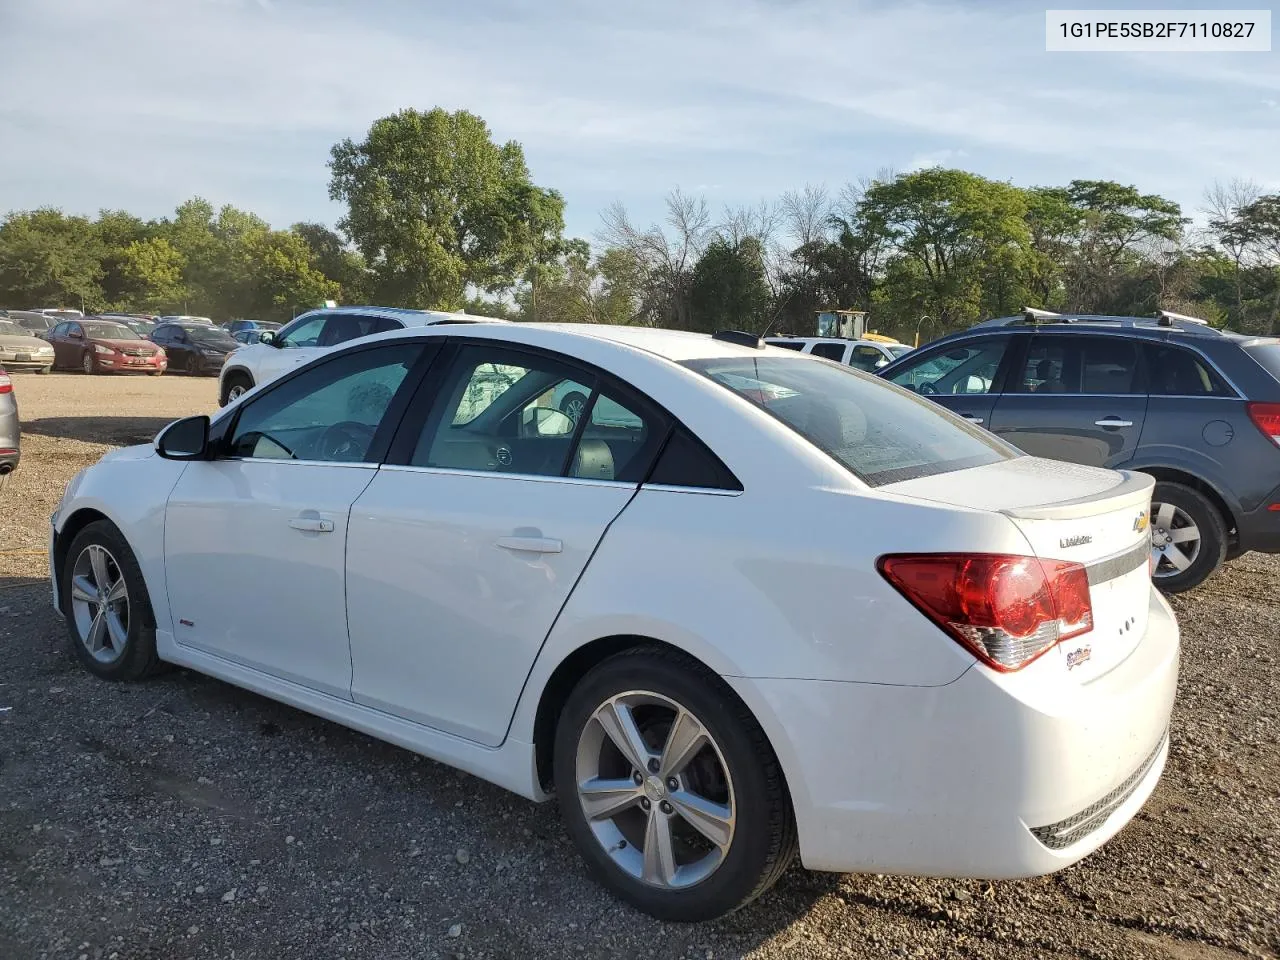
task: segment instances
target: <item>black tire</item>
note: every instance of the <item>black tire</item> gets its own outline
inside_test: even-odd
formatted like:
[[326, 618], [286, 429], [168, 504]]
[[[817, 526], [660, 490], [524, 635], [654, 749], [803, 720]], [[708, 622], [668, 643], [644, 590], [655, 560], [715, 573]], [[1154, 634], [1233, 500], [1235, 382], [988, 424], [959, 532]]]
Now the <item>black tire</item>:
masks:
[[[60, 573], [59, 594], [74, 654], [89, 671], [103, 679], [117, 681], [139, 680], [161, 671], [164, 665], [156, 653], [155, 619], [146, 585], [134, 554], [120, 531], [110, 521], [102, 520], [89, 524], [73, 538]], [[127, 588], [129, 608], [128, 628], [123, 649], [117, 659], [110, 663], [104, 663], [93, 656], [82, 641], [72, 607], [72, 576], [77, 559], [91, 545], [103, 545], [115, 560]]]
[[1154, 574], [1155, 585], [1164, 593], [1177, 593], [1186, 591], [1198, 586], [1216, 572], [1227, 557], [1227, 531], [1224, 519], [1214, 504], [1202, 493], [1190, 487], [1175, 482], [1156, 482], [1152, 498], [1151, 525], [1156, 531], [1160, 504], [1171, 504], [1190, 518], [1200, 531], [1200, 546], [1189, 566], [1180, 572], [1172, 572], [1167, 562], [1160, 562]]
[[238, 371], [227, 375], [222, 384], [219, 403], [222, 407], [231, 402], [230, 393], [234, 387], [240, 386], [247, 390], [253, 388], [253, 382], [249, 374]]
[[576, 403], [580, 415], [587, 401], [587, 397], [580, 392], [574, 391], [565, 396], [562, 400], [560, 406], [560, 411], [567, 416], [576, 424], [578, 418], [570, 412]]
[[50, 365], [39, 368], [36, 372], [39, 375], [49, 375], [54, 367]]
[[[554, 781], [566, 827], [595, 879], [620, 899], [660, 920], [687, 922], [709, 921], [740, 909], [770, 889], [790, 865], [798, 846], [788, 789], [779, 763], [760, 725], [722, 680], [696, 661], [671, 649], [639, 646], [607, 659], [588, 672], [572, 691], [559, 717], [554, 748]], [[578, 799], [576, 763], [579, 738], [596, 709], [616, 694], [641, 689], [672, 699], [699, 719], [719, 747], [734, 786], [735, 826], [728, 853], [709, 876], [687, 887], [675, 890], [649, 885], [616, 865], [594, 834]]]
[[80, 365], [81, 370], [86, 374], [92, 375], [100, 372], [98, 365], [91, 352], [86, 351], [82, 355]]

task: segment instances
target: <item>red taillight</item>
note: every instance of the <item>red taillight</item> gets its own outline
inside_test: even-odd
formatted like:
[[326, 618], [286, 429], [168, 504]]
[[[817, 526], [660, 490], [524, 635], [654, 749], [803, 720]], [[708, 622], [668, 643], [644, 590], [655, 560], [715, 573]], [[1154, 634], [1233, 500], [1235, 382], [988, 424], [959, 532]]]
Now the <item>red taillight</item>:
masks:
[[12, 393], [12, 383], [11, 379], [5, 371], [0, 367], [0, 394]]
[[1249, 417], [1258, 429], [1274, 443], [1280, 447], [1280, 404], [1272, 403], [1249, 402], [1246, 407]]
[[1015, 671], [1027, 665], [1060, 641], [1092, 630], [1092, 609], [1087, 575], [1082, 564], [1014, 555], [974, 554], [925, 554], [885, 556], [877, 563], [882, 574], [904, 597], [986, 664], [1000, 671]]

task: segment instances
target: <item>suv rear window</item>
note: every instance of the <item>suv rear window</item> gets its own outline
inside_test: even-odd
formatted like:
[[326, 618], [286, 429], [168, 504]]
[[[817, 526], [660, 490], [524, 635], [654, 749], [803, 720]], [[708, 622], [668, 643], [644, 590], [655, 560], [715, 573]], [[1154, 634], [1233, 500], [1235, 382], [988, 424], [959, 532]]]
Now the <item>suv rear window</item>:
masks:
[[1014, 458], [1020, 454], [992, 435], [961, 420], [931, 402], [847, 368], [799, 358], [765, 356], [758, 358], [723, 358], [686, 361], [685, 365], [756, 404], [851, 470], [868, 485], [875, 486], [974, 467]]

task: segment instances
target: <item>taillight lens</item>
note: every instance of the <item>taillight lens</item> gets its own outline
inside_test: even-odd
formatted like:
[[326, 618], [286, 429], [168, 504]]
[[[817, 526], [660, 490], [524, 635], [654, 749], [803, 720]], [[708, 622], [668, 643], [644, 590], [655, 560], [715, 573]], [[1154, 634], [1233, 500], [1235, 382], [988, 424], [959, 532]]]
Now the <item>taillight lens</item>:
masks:
[[8, 374], [0, 367], [0, 394], [12, 393], [12, 381]]
[[1257, 428], [1275, 444], [1280, 447], [1280, 404], [1270, 403], [1249, 402], [1247, 406], [1248, 415]]
[[1021, 669], [1062, 640], [1089, 632], [1094, 624], [1086, 569], [1078, 563], [1013, 555], [979, 554], [926, 554], [883, 556], [877, 564], [883, 576], [913, 604], [947, 633], [992, 668], [1006, 672]]

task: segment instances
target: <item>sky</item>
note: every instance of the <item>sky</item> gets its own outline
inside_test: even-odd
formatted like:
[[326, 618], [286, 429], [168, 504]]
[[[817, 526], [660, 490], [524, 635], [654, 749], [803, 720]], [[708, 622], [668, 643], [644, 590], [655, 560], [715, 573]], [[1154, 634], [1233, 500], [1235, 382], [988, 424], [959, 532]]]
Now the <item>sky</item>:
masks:
[[620, 200], [642, 226], [662, 218], [664, 196], [674, 188], [705, 196], [713, 210], [757, 203], [811, 183], [831, 188], [881, 173], [946, 164], [1025, 186], [1089, 178], [1115, 179], [1172, 198], [1194, 215], [1210, 183], [1241, 177], [1280, 190], [1280, 53], [1159, 55], [1045, 53], [1045, 4], [830, 0], [171, 0], [0, 0], [0, 212], [49, 205], [81, 214], [114, 207], [157, 218], [194, 195], [252, 210], [278, 227], [302, 220], [334, 223], [343, 212], [327, 195], [329, 148], [344, 137], [361, 138], [373, 120], [406, 107], [467, 109], [486, 119], [497, 141], [519, 140], [535, 182], [565, 195], [568, 233], [591, 239], [600, 228], [599, 211]]

